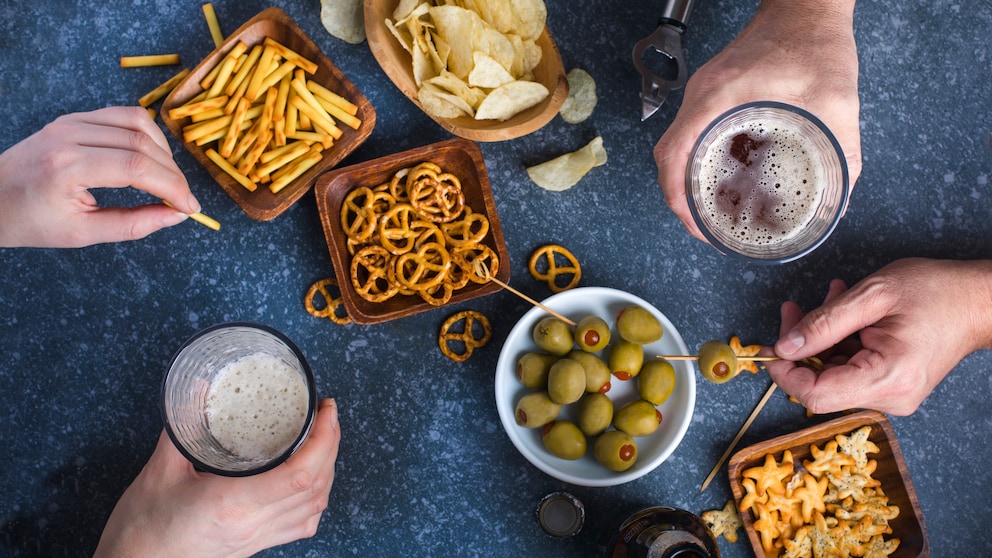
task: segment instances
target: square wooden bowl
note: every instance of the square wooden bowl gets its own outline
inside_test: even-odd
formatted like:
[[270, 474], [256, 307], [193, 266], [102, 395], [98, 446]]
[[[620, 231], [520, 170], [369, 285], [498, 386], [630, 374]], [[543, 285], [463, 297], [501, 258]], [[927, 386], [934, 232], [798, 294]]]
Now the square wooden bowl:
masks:
[[[181, 141], [183, 145], [205, 168], [230, 197], [252, 218], [259, 221], [268, 221], [280, 215], [302, 197], [314, 184], [318, 176], [336, 165], [366, 140], [375, 126], [376, 115], [373, 107], [365, 97], [323, 53], [285, 12], [275, 7], [262, 11], [235, 31], [197, 66], [166, 98], [161, 108], [162, 119], [171, 132]], [[346, 98], [358, 107], [357, 117], [363, 122], [356, 131], [344, 125], [342, 137], [329, 149], [324, 151], [322, 160], [275, 195], [261, 184], [254, 192], [250, 192], [210, 160], [205, 153], [205, 148], [183, 140], [182, 127], [188, 123], [188, 118], [174, 120], [168, 116], [169, 110], [183, 104], [203, 91], [200, 82], [240, 40], [250, 48], [264, 41], [266, 37], [270, 37], [317, 64], [318, 70], [308, 78]]]
[[[341, 226], [341, 208], [346, 195], [355, 188], [363, 186], [371, 188], [390, 181], [397, 171], [429, 160], [459, 178], [465, 197], [465, 203], [473, 212], [485, 214], [490, 224], [489, 231], [482, 241], [499, 257], [499, 268], [493, 276], [506, 283], [510, 276], [509, 258], [481, 150], [474, 142], [456, 138], [327, 172], [319, 178], [315, 187], [317, 205], [329, 252], [340, 288], [343, 302], [348, 314], [356, 324], [373, 324], [404, 317], [436, 308], [418, 296], [397, 295], [381, 302], [371, 302], [361, 297], [356, 291], [350, 279], [351, 259], [347, 237]], [[493, 293], [502, 288], [495, 282], [481, 284], [471, 282], [464, 287], [455, 291], [447, 304], [459, 303]]]
[[[541, 83], [548, 89], [549, 95], [540, 103], [517, 114], [505, 121], [479, 120], [466, 116], [455, 118], [440, 118], [424, 112], [441, 126], [453, 134], [471, 140], [488, 142], [508, 140], [532, 133], [551, 121], [558, 113], [568, 94], [568, 84], [560, 53], [549, 31], [547, 27], [536, 42], [542, 52], [541, 61], [533, 71], [534, 81]], [[424, 110], [418, 99], [418, 90], [413, 73], [412, 58], [387, 28], [384, 19], [391, 18], [400, 0], [364, 0], [364, 15], [367, 39], [372, 53], [383, 70], [404, 95], [408, 97], [419, 109]]]
[[[866, 425], [872, 428], [868, 439], [879, 447], [880, 452], [867, 455], [877, 461], [877, 468], [871, 477], [880, 481], [882, 490], [889, 498], [889, 505], [899, 506], [899, 515], [889, 523], [893, 532], [885, 538], [898, 538], [901, 542], [891, 558], [924, 558], [931, 555], [924, 518], [909, 474], [891, 424], [882, 413], [875, 411], [860, 411], [787, 435], [753, 445], [737, 452], [730, 460], [728, 470], [731, 488], [739, 508], [745, 493], [741, 483], [744, 471], [749, 468], [763, 466], [766, 454], [771, 454], [779, 461], [785, 450], [791, 450], [797, 471], [802, 469], [802, 460], [812, 460], [810, 446], [815, 445], [821, 449], [838, 435], [847, 435]], [[757, 558], [765, 558], [759, 534], [753, 527], [755, 518], [750, 510], [741, 510], [741, 519]]]

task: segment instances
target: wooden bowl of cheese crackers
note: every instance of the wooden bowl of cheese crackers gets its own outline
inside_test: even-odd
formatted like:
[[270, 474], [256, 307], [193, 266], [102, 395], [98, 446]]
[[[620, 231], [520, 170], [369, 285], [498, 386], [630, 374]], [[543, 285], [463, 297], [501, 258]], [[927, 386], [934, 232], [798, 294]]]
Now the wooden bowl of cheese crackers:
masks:
[[862, 556], [904, 558], [929, 557], [930, 551], [925, 523], [913, 485], [890, 422], [878, 411], [861, 411], [745, 448], [731, 458], [728, 469], [730, 483], [745, 531], [758, 558], [794, 556]]

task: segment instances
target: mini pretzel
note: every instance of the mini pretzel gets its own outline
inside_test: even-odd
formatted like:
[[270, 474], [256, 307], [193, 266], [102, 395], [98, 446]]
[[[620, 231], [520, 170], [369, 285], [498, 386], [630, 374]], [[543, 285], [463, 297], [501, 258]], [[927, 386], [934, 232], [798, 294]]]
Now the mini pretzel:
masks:
[[496, 276], [499, 270], [499, 260], [494, 250], [487, 246], [481, 244], [474, 247], [465, 247], [457, 248], [452, 251], [452, 257], [455, 263], [465, 271], [470, 281], [480, 284], [484, 284], [488, 283], [489, 279], [475, 272], [475, 262], [479, 261], [488, 269], [491, 276]]
[[[492, 333], [489, 321], [482, 313], [472, 310], [465, 310], [452, 315], [442, 324], [439, 339], [440, 349], [444, 355], [456, 362], [463, 362], [469, 359], [475, 349], [483, 346], [490, 340]], [[464, 346], [464, 351], [459, 353], [452, 349], [450, 345], [451, 342], [460, 343]], [[461, 332], [450, 331], [456, 324], [463, 321], [464, 323]], [[477, 321], [481, 329], [481, 336], [477, 338], [474, 325]]]
[[427, 243], [414, 252], [407, 253], [398, 257], [395, 264], [395, 275], [399, 283], [405, 287], [419, 291], [432, 288], [443, 281], [451, 265], [450, 253], [440, 244], [436, 243]]
[[340, 219], [342, 228], [348, 237], [357, 241], [367, 240], [375, 230], [377, 222], [373, 219], [375, 194], [372, 190], [366, 187], [358, 187], [348, 193], [342, 203]]
[[419, 290], [418, 293], [424, 301], [433, 306], [441, 306], [445, 304], [450, 300], [454, 290], [454, 285], [444, 280], [443, 282], [433, 287]]
[[[346, 312], [342, 315], [338, 314], [338, 310], [343, 308], [343, 301], [339, 294], [336, 297], [331, 292], [330, 287], [338, 288], [338, 283], [335, 278], [327, 278], [316, 282], [309, 289], [304, 300], [307, 311], [312, 315], [319, 318], [327, 318], [337, 324], [342, 325], [351, 323], [351, 319]], [[323, 301], [323, 307], [318, 309], [314, 303], [314, 299], [319, 295]], [[336, 290], [340, 293], [340, 289]]]
[[[529, 269], [532, 276], [539, 281], [544, 281], [554, 293], [561, 292], [577, 286], [581, 278], [581, 268], [575, 256], [562, 246], [553, 244], [540, 247], [532, 255], [529, 262]], [[558, 285], [558, 277], [566, 278], [571, 274], [571, 278], [565, 286]], [[560, 254], [570, 265], [559, 265], [555, 258]], [[542, 260], [546, 261], [546, 272], [539, 272], [539, 265]]]
[[489, 230], [489, 222], [485, 215], [478, 213], [473, 213], [467, 209], [465, 216], [461, 219], [442, 224], [441, 228], [448, 243], [455, 246], [477, 245], [482, 243]]
[[440, 173], [435, 165], [421, 164], [411, 170], [407, 178], [407, 193], [410, 203], [423, 218], [435, 222], [446, 223], [454, 220], [462, 213], [465, 205], [465, 199], [459, 179], [450, 173]]
[[421, 221], [412, 206], [402, 203], [395, 205], [383, 214], [378, 224], [379, 240], [383, 247], [392, 254], [399, 255], [411, 251], [414, 247], [417, 239], [423, 231], [414, 229], [414, 224]]
[[389, 299], [397, 293], [398, 287], [388, 280], [387, 271], [391, 261], [391, 255], [381, 246], [373, 245], [360, 249], [352, 259], [351, 268], [351, 281], [357, 293], [363, 298], [371, 302], [379, 302]]

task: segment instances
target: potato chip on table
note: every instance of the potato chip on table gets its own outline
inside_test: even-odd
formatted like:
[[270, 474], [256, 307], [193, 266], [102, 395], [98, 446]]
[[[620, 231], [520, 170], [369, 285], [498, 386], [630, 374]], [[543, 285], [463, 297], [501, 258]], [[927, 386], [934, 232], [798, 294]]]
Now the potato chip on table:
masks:
[[578, 183], [590, 170], [607, 162], [607, 154], [603, 145], [602, 137], [596, 137], [586, 145], [578, 150], [537, 165], [526, 168], [528, 174], [533, 182], [542, 188], [552, 191], [564, 191]]

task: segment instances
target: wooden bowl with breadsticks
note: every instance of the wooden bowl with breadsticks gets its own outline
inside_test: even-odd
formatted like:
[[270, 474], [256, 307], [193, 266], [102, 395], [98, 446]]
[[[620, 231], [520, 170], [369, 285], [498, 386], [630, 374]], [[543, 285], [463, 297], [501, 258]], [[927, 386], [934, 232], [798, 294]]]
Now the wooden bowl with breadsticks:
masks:
[[377, 119], [372, 104], [285, 12], [278, 8], [267, 8], [242, 25], [200, 62], [163, 102], [161, 116], [167, 127], [245, 213], [257, 221], [268, 221], [283, 213], [310, 190], [319, 175], [339, 164], [369, 137]]

